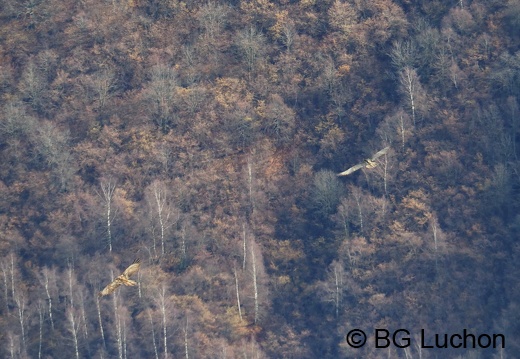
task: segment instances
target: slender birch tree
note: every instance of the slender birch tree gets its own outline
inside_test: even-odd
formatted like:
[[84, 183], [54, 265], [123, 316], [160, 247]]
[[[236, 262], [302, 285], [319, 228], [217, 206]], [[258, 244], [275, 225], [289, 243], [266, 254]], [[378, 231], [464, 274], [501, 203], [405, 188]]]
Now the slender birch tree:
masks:
[[14, 299], [16, 306], [18, 317], [19, 322], [21, 331], [20, 330], [21, 340], [21, 347], [23, 352], [27, 352], [26, 335], [26, 313], [27, 299], [27, 295], [24, 291], [20, 290], [15, 295]]
[[73, 306], [71, 304], [67, 309], [66, 315], [69, 325], [69, 330], [72, 336], [72, 341], [74, 345], [75, 357], [77, 359], [80, 357], [79, 348], [78, 333], [80, 324]]
[[238, 276], [236, 268], [236, 265], [234, 268], [234, 269], [235, 289], [237, 301], [237, 307], [239, 315], [240, 320], [242, 321], [242, 314], [240, 298], [240, 292], [239, 287]]
[[150, 213], [150, 217], [152, 229], [153, 245], [154, 254], [156, 254], [156, 228], [158, 229], [157, 233], [160, 241], [160, 251], [161, 255], [165, 255], [165, 244], [170, 232], [171, 227], [178, 221], [180, 212], [175, 211], [171, 203], [171, 195], [165, 185], [158, 181], [154, 181], [147, 190], [147, 200]]
[[407, 66], [399, 73], [399, 83], [401, 92], [404, 94], [406, 102], [409, 108], [412, 119], [413, 125], [416, 126], [417, 115], [424, 112], [426, 110], [427, 106], [426, 94], [422, 87], [417, 71], [411, 67]]
[[110, 254], [112, 251], [112, 224], [113, 218], [115, 214], [113, 208], [113, 198], [116, 186], [115, 180], [107, 179], [109, 180], [102, 181], [100, 185], [102, 191], [101, 198], [103, 202], [103, 206], [105, 215], [106, 227], [106, 238]]
[[98, 316], [99, 330], [103, 345], [103, 349], [107, 350], [106, 349], [106, 342], [103, 324], [101, 312], [100, 303], [100, 298], [99, 296], [95, 296], [96, 307]]
[[44, 287], [47, 302], [49, 319], [51, 324], [51, 327], [54, 331], [55, 325], [54, 327], [53, 310], [53, 295], [51, 295], [51, 290], [54, 294], [57, 290], [56, 285], [56, 268], [50, 269], [48, 267], [44, 267], [41, 272], [42, 273], [42, 277], [41, 281]]
[[258, 324], [260, 321], [264, 312], [267, 308], [268, 302], [267, 278], [263, 262], [263, 256], [260, 248], [252, 237], [248, 244], [250, 254], [249, 265], [249, 271], [253, 303], [254, 323]]

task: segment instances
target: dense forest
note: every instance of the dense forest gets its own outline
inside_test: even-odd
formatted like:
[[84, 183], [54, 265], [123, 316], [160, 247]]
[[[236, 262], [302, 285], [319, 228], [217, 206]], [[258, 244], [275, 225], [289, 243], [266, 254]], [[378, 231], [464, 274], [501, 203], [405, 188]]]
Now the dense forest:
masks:
[[[494, 358], [520, 358], [520, 247], [517, 241], [520, 229], [520, 81], [520, 0], [2, 0], [0, 7], [0, 357], [7, 358]], [[420, 348], [418, 337], [422, 328], [428, 333], [503, 333], [506, 348]], [[109, 296], [98, 298], [98, 292], [137, 258], [142, 260], [135, 287], [122, 287]], [[373, 344], [375, 328], [410, 330], [413, 345], [379, 349]], [[339, 178], [337, 174], [387, 146], [391, 148], [374, 167]], [[348, 346], [344, 337], [354, 327], [368, 332], [368, 344], [358, 350]]]

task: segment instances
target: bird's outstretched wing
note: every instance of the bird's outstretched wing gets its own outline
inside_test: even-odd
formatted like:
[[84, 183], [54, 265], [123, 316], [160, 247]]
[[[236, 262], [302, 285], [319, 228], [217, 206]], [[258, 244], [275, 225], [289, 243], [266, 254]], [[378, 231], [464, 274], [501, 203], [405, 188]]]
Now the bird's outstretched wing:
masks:
[[374, 154], [371, 159], [365, 160], [365, 161], [350, 168], [338, 174], [337, 176], [345, 176], [350, 174], [364, 167], [371, 168], [375, 167], [377, 164], [372, 162], [374, 161], [380, 157], [387, 153], [390, 148], [390, 146], [388, 146]]
[[336, 175], [339, 176], [345, 176], [350, 174], [364, 167], [365, 167], [365, 163], [360, 163]]
[[98, 294], [99, 297], [109, 295], [115, 291], [118, 287], [122, 285], [129, 286], [135, 286], [137, 283], [134, 281], [129, 279], [131, 275], [135, 274], [139, 270], [140, 264], [140, 260], [136, 259], [128, 268], [126, 268], [124, 272], [116, 278], [101, 291]]
[[376, 154], [375, 153], [371, 159], [373, 161], [387, 153], [390, 148], [390, 146], [388, 146], [383, 149], [379, 151]]
[[121, 274], [127, 278], [129, 278], [139, 270], [140, 264], [140, 259], [136, 259], [129, 267], [125, 269], [125, 271]]

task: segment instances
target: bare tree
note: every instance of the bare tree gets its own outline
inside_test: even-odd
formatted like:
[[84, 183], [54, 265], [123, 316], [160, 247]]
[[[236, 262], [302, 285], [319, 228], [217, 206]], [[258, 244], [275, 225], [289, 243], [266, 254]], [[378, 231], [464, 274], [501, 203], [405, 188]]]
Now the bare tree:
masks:
[[101, 198], [103, 202], [103, 205], [106, 218], [106, 223], [107, 243], [110, 254], [112, 251], [112, 223], [114, 215], [113, 210], [113, 198], [116, 185], [115, 181], [108, 179], [109, 180], [102, 181], [100, 185], [102, 192]]
[[432, 233], [433, 244], [433, 248], [435, 260], [435, 267], [437, 274], [439, 269], [438, 265], [439, 255], [443, 252], [445, 245], [445, 235], [440, 226], [438, 222], [437, 216], [434, 214], [430, 217], [429, 226]]
[[180, 213], [179, 211], [175, 211], [171, 203], [170, 194], [165, 185], [159, 181], [155, 181], [148, 187], [146, 196], [150, 213], [152, 225], [153, 251], [156, 255], [156, 242], [155, 227], [159, 227], [159, 236], [161, 248], [161, 255], [165, 255], [165, 243], [170, 231], [171, 227], [178, 221]]
[[27, 295], [23, 290], [19, 290], [14, 298], [16, 305], [18, 314], [18, 318], [21, 330], [20, 332], [22, 341], [22, 349], [25, 353], [27, 351], [26, 336], [26, 315]]
[[295, 130], [295, 112], [288, 106], [285, 103], [281, 96], [274, 94], [270, 96], [268, 103], [267, 101], [265, 108], [260, 111], [261, 125], [262, 130], [272, 138], [279, 145], [291, 140]]
[[51, 169], [53, 174], [58, 179], [54, 182], [59, 183], [59, 189], [66, 190], [69, 186], [76, 169], [75, 161], [70, 150], [70, 136], [67, 130], [63, 131], [49, 121], [45, 121], [39, 125], [33, 134], [32, 139], [36, 149], [36, 152], [44, 165]]
[[357, 187], [353, 186], [350, 186], [349, 191], [351, 195], [351, 198], [353, 198], [355, 205], [355, 209], [357, 216], [357, 223], [359, 226], [359, 232], [362, 233], [364, 232], [364, 207], [362, 204], [362, 198], [363, 194], [361, 189]]
[[344, 239], [350, 238], [350, 225], [352, 212], [350, 202], [347, 198], [342, 198], [338, 207], [336, 218], [336, 221], [343, 231], [343, 235]]
[[355, 4], [353, 3], [336, 0], [331, 6], [328, 12], [329, 20], [331, 26], [336, 29], [341, 33], [344, 40], [351, 40], [356, 29], [356, 25], [358, 21], [358, 14], [359, 10]]
[[256, 67], [258, 62], [262, 59], [265, 51], [265, 37], [252, 26], [240, 32], [237, 39], [237, 43], [242, 52], [247, 65], [248, 73], [250, 81], [251, 80], [251, 76], [254, 71]]
[[385, 154], [381, 159], [379, 165], [374, 172], [377, 175], [383, 180], [383, 185], [384, 195], [387, 196], [388, 194], [388, 187], [389, 177], [390, 163], [389, 159], [388, 154]]
[[237, 301], [237, 307], [239, 315], [240, 320], [242, 321], [242, 314], [240, 298], [240, 292], [239, 287], [238, 276], [236, 268], [236, 265], [234, 268], [234, 269], [235, 289]]
[[115, 79], [116, 79], [115, 74], [113, 70], [108, 68], [103, 68], [97, 72], [89, 78], [89, 86], [94, 93], [98, 103], [98, 109], [103, 110], [106, 105], [108, 100], [112, 95], [112, 91], [114, 90], [116, 82]]
[[406, 142], [413, 134], [413, 125], [409, 115], [403, 110], [400, 107], [394, 114], [387, 116], [377, 129], [377, 132], [384, 143], [390, 144], [396, 142], [400, 142], [402, 150], [404, 150]]
[[220, 35], [221, 30], [225, 25], [229, 9], [227, 6], [219, 4], [209, 1], [209, 2], [201, 6], [199, 10], [196, 15], [197, 19], [204, 30], [204, 34], [209, 40], [213, 41], [216, 36]]
[[417, 50], [414, 42], [410, 40], [404, 41], [397, 40], [392, 43], [392, 48], [390, 51], [390, 56], [392, 63], [395, 68], [399, 70], [408, 67], [413, 67], [417, 60]]
[[[248, 204], [249, 210], [248, 214], [253, 215], [255, 207], [254, 196], [253, 197], [254, 187], [254, 180], [253, 161], [250, 154], [249, 156], [248, 154], [247, 161], [247, 165], [246, 163], [247, 169], [246, 175], [248, 194], [248, 198], [249, 202]], [[245, 265], [245, 254], [244, 256], [244, 267]], [[245, 236], [245, 228], [243, 228], [244, 234]]]
[[142, 298], [143, 294], [142, 293], [142, 286], [141, 281], [142, 275], [142, 271], [138, 271], [137, 273], [137, 277], [138, 297], [141, 298]]
[[37, 126], [37, 121], [26, 113], [25, 107], [22, 102], [14, 101], [8, 101], [3, 108], [1, 113], [0, 130], [0, 138], [7, 143], [11, 144], [16, 138], [33, 134]]
[[54, 331], [53, 306], [53, 297], [57, 291], [56, 280], [56, 268], [50, 269], [48, 267], [44, 267], [41, 271], [42, 276], [41, 280], [40, 280], [44, 288], [48, 307], [48, 312], [49, 318], [51, 325], [51, 327]]
[[241, 357], [249, 359], [249, 358], [260, 359], [267, 359], [267, 355], [263, 352], [260, 346], [252, 336], [249, 341], [243, 341], [242, 344], [241, 351], [242, 353]]
[[4, 261], [0, 261], [0, 267], [2, 271], [3, 280], [4, 288], [4, 299], [6, 307], [6, 312], [9, 313], [10, 311], [9, 303], [11, 296], [10, 298], [9, 291], [9, 268], [8, 264]]
[[255, 325], [259, 320], [259, 295], [258, 280], [259, 282], [258, 275], [258, 266], [256, 262], [256, 256], [252, 248], [251, 259], [251, 272], [253, 284], [254, 304], [254, 319]]
[[150, 322], [150, 324], [152, 335], [152, 341], [155, 355], [155, 359], [159, 359], [159, 354], [157, 345], [156, 340], [154, 325], [153, 320], [151, 313], [151, 310], [147, 310], [148, 318]]
[[290, 51], [293, 45], [294, 41], [297, 37], [297, 33], [293, 22], [292, 21], [288, 21], [283, 24], [282, 31], [282, 41], [285, 46], [287, 51]]
[[6, 335], [9, 341], [9, 348], [10, 358], [13, 359], [20, 357], [21, 351], [20, 344], [18, 336], [14, 335], [11, 331], [8, 331]]
[[44, 319], [43, 321], [44, 316], [43, 311], [43, 306], [40, 299], [39, 299], [37, 307], [38, 309], [39, 326], [38, 355], [38, 359], [41, 359], [42, 355], [42, 351], [43, 333], [43, 325]]
[[397, 123], [396, 126], [400, 135], [402, 148], [404, 150], [405, 143], [408, 138], [412, 135], [412, 131], [413, 131], [412, 125], [408, 115], [406, 113], [402, 112], [398, 112], [396, 115], [397, 119]]
[[315, 174], [311, 194], [312, 205], [317, 212], [325, 217], [335, 212], [340, 200], [344, 193], [343, 187], [341, 183], [338, 179], [336, 173], [328, 170], [321, 170]]
[[245, 270], [246, 268], [247, 249], [247, 237], [246, 226], [244, 222], [242, 225], [242, 243], [243, 253], [242, 270]]
[[168, 358], [168, 333], [169, 319], [171, 315], [170, 310], [170, 304], [165, 283], [157, 290], [154, 300], [159, 312], [161, 317], [162, 333], [163, 348], [164, 354], [164, 358]]
[[259, 323], [266, 308], [268, 303], [267, 274], [266, 276], [263, 260], [263, 256], [260, 248], [253, 238], [249, 241], [250, 257], [250, 273], [253, 304], [254, 320], [255, 325]]
[[399, 79], [402, 90], [407, 96], [407, 97], [411, 111], [412, 119], [415, 125], [415, 118], [416, 118], [415, 114], [416, 108], [415, 110], [416, 94], [416, 87], [418, 83], [418, 78], [416, 73], [413, 69], [409, 67], [404, 67], [406, 68], [402, 71]]
[[15, 284], [18, 277], [18, 269], [15, 265], [15, 258], [13, 253], [10, 253], [8, 258], [4, 258], [0, 263], [0, 267], [2, 271], [4, 288], [4, 295], [7, 313], [11, 312], [10, 311], [10, 307], [15, 300], [16, 296]]
[[336, 318], [338, 318], [340, 313], [340, 309], [342, 305], [343, 301], [343, 297], [345, 289], [345, 274], [346, 276], [345, 270], [342, 264], [337, 261], [333, 261], [330, 265], [328, 271], [327, 279], [323, 283], [324, 297], [323, 295], [322, 299], [328, 302], [332, 302], [334, 306], [334, 310]]
[[122, 334], [122, 357], [123, 359], [127, 359], [127, 343], [128, 345], [127, 336], [127, 330], [126, 321], [124, 317], [123, 318], [122, 322], [121, 320], [122, 330], [121, 328]]
[[88, 323], [89, 323], [85, 307], [86, 300], [85, 299], [83, 287], [82, 286], [78, 292], [79, 296], [79, 302], [80, 307], [79, 309], [81, 318], [82, 330], [85, 340], [88, 340], [89, 335], [88, 334]]
[[163, 65], [156, 65], [152, 67], [150, 76], [151, 78], [147, 90], [148, 99], [151, 103], [152, 118], [155, 124], [165, 132], [168, 128], [173, 120], [176, 90], [177, 86], [177, 75], [173, 68]]
[[24, 70], [20, 84], [20, 90], [23, 94], [24, 98], [28, 100], [34, 109], [38, 111], [41, 110], [45, 102], [45, 92], [47, 85], [47, 81], [44, 76], [38, 68], [34, 60], [30, 60]]
[[185, 358], [188, 359], [189, 359], [188, 340], [188, 316], [186, 312], [186, 322], [184, 328], [184, 340]]
[[71, 304], [70, 306], [68, 306], [66, 314], [69, 325], [69, 330], [72, 336], [72, 341], [74, 345], [75, 355], [76, 359], [79, 359], [80, 355], [79, 350], [79, 346], [78, 335], [79, 325], [76, 312]]
[[67, 272], [67, 277], [68, 291], [69, 289], [68, 295], [70, 306], [74, 308], [74, 297], [76, 293], [77, 285], [77, 280], [74, 271], [73, 264], [69, 263], [68, 268], [66, 272]]
[[118, 352], [119, 359], [123, 359], [123, 346], [124, 346], [122, 329], [121, 325], [122, 321], [121, 314], [119, 308], [119, 293], [116, 292], [112, 297], [113, 301], [114, 317], [115, 335], [116, 339], [116, 345]]
[[17, 277], [18, 275], [17, 268], [15, 268], [14, 255], [12, 252], [10, 255], [10, 269], [9, 267], [10, 272], [10, 276], [11, 292], [12, 297], [14, 300], [16, 296], [15, 293], [15, 285], [16, 281], [15, 280], [15, 276]]
[[102, 318], [100, 305], [99, 300], [100, 302], [100, 298], [99, 296], [95, 296], [96, 305], [98, 317], [98, 321], [99, 325], [100, 335], [102, 339], [103, 344], [103, 348], [106, 349], [106, 342], [103, 324]]
[[[386, 198], [389, 192], [389, 186], [394, 178], [395, 170], [397, 166], [395, 154], [393, 153], [393, 149], [391, 149], [378, 159], [378, 165], [370, 171], [366, 171], [365, 174], [367, 179], [373, 180], [372, 183], [381, 190], [385, 197]], [[383, 213], [385, 209], [383, 206]], [[381, 203], [384, 205], [387, 203]]]
[[113, 314], [112, 331], [114, 332], [113, 336], [115, 337], [115, 343], [119, 359], [126, 359], [128, 341], [127, 340], [127, 324], [129, 316], [127, 307], [121, 304], [121, 296], [120, 292], [116, 292], [112, 294]]

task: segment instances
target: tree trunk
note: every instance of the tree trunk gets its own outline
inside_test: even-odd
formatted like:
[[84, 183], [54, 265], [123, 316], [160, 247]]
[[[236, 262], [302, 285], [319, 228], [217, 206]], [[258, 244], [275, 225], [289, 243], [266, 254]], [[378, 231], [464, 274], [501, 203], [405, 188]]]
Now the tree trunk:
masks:
[[69, 320], [71, 335], [72, 333], [72, 339], [74, 344], [75, 354], [76, 359], [79, 359], [79, 348], [78, 337], [77, 333], [78, 327], [74, 313], [74, 307], [70, 306], [67, 311], [67, 319]]
[[235, 267], [234, 269], [235, 285], [237, 301], [237, 306], [240, 320], [242, 321], [242, 315], [240, 299], [239, 286], [237, 272]]
[[104, 206], [106, 217], [107, 242], [110, 254], [112, 251], [112, 222], [113, 218], [112, 207], [112, 201], [116, 185], [110, 179], [106, 182], [102, 182], [101, 187], [103, 195]]
[[98, 316], [98, 318], [100, 333], [102, 340], [103, 344], [103, 348], [106, 349], [106, 343], [103, 326], [99, 301], [99, 297], [97, 295], [96, 297], [96, 305]]

